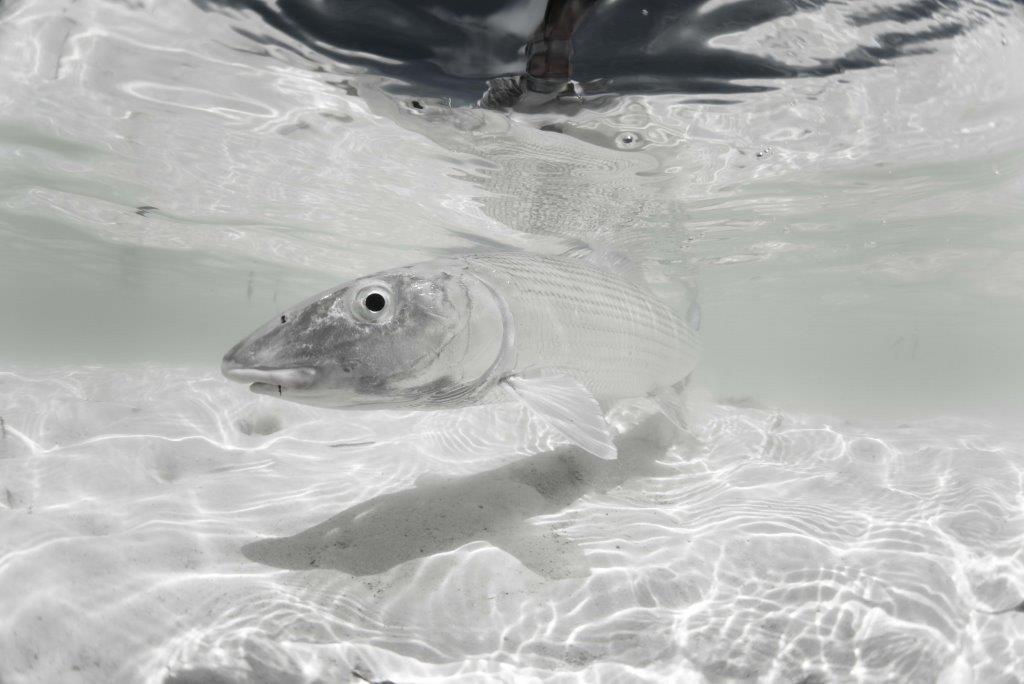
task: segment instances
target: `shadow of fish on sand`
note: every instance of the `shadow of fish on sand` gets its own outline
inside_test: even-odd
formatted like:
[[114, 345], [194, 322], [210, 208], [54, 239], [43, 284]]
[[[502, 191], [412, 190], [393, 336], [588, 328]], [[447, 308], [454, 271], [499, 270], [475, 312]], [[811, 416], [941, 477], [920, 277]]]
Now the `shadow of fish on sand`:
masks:
[[591, 492], [604, 492], [632, 478], [657, 474], [664, 468], [656, 462], [680, 435], [671, 422], [657, 414], [615, 438], [619, 460], [605, 461], [573, 446], [566, 446], [488, 471], [462, 477], [422, 476], [411, 489], [382, 495], [356, 505], [311, 528], [289, 537], [262, 539], [241, 548], [246, 558], [265, 565], [292, 570], [334, 569], [358, 576], [381, 573], [408, 561], [450, 551], [474, 541], [484, 540], [512, 555], [531, 570], [548, 579], [587, 576], [591, 568], [580, 545], [550, 528], [530, 522], [531, 517], [556, 513]]

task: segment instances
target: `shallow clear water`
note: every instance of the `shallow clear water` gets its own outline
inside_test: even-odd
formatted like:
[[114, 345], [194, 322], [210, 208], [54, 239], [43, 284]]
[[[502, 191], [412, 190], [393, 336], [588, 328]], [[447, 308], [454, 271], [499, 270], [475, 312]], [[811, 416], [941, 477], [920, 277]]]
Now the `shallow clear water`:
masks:
[[[302, 4], [36, 1], [0, 5], [0, 681], [537, 681], [1018, 681], [1024, 674], [1024, 620], [1010, 609], [1024, 600], [1024, 392], [1024, 83], [1013, 67], [1024, 59], [1024, 14], [1019, 3], [938, 3], [935, 8], [810, 3], [755, 13], [748, 3], [715, 3], [659, 16], [668, 29], [644, 34], [628, 2], [601, 6], [578, 36], [579, 77], [612, 76], [612, 94], [546, 114], [507, 114], [468, 108], [487, 76], [516, 69], [516, 50], [544, 7], [510, 5], [488, 18], [428, 6], [436, 25], [413, 16], [403, 51], [294, 12]], [[619, 408], [620, 460], [610, 464], [554, 441], [512, 405], [439, 413], [341, 413], [302, 407], [251, 394], [217, 373], [221, 353], [259, 323], [308, 294], [374, 270], [442, 255], [508, 246], [555, 254], [580, 240], [611, 246], [664, 273], [665, 287], [693, 292], [702, 306], [704, 357], [690, 391], [690, 434], [677, 435], [633, 404]], [[618, 62], [596, 48], [623, 30]]]

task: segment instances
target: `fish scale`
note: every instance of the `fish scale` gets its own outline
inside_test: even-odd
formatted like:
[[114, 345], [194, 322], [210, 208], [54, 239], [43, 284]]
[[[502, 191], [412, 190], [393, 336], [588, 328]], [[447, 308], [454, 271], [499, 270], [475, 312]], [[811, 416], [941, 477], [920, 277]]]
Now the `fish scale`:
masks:
[[516, 372], [557, 367], [584, 383], [604, 406], [623, 397], [642, 396], [682, 380], [692, 371], [697, 359], [697, 340], [685, 321], [646, 287], [582, 258], [547, 257], [529, 254], [497, 254], [465, 257], [469, 270], [489, 283], [505, 301], [515, 323], [514, 364]]

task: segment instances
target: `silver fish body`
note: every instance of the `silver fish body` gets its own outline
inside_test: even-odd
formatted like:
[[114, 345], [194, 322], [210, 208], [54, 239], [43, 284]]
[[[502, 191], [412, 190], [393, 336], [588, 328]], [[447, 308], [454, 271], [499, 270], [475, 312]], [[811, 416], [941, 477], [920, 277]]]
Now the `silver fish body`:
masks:
[[605, 408], [618, 399], [647, 395], [657, 388], [670, 386], [686, 378], [696, 364], [698, 348], [697, 338], [686, 322], [644, 285], [580, 258], [539, 257], [527, 254], [503, 253], [467, 258], [467, 270], [491, 286], [509, 314], [505, 343], [510, 358], [502, 372], [506, 375], [556, 368], [582, 382]]
[[501, 252], [440, 259], [361, 278], [315, 296], [280, 315], [234, 346], [224, 357], [222, 370], [229, 379], [250, 383], [252, 391], [302, 403], [345, 409], [432, 409], [455, 408], [497, 400], [512, 394], [582, 446], [604, 457], [615, 457], [603, 412], [618, 399], [655, 394], [685, 379], [697, 364], [698, 342], [687, 322], [640, 281], [591, 257]]

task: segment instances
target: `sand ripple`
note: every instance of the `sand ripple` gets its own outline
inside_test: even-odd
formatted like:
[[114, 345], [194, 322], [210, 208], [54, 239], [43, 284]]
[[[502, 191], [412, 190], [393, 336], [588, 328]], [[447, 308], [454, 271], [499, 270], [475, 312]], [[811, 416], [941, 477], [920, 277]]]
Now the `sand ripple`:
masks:
[[884, 428], [721, 404], [709, 407], [688, 436], [627, 407], [621, 420], [637, 425], [620, 438], [621, 461], [612, 464], [553, 442], [512, 407], [444, 414], [341, 414], [273, 402], [208, 374], [175, 367], [0, 372], [0, 410], [6, 434], [0, 442], [0, 591], [7, 610], [0, 619], [0, 677], [5, 681], [293, 682], [365, 679], [407, 681], [453, 676], [463, 680], [755, 681], [989, 681], [1024, 668], [1024, 625], [1013, 612], [994, 614], [1023, 598], [1020, 435], [951, 420]]

